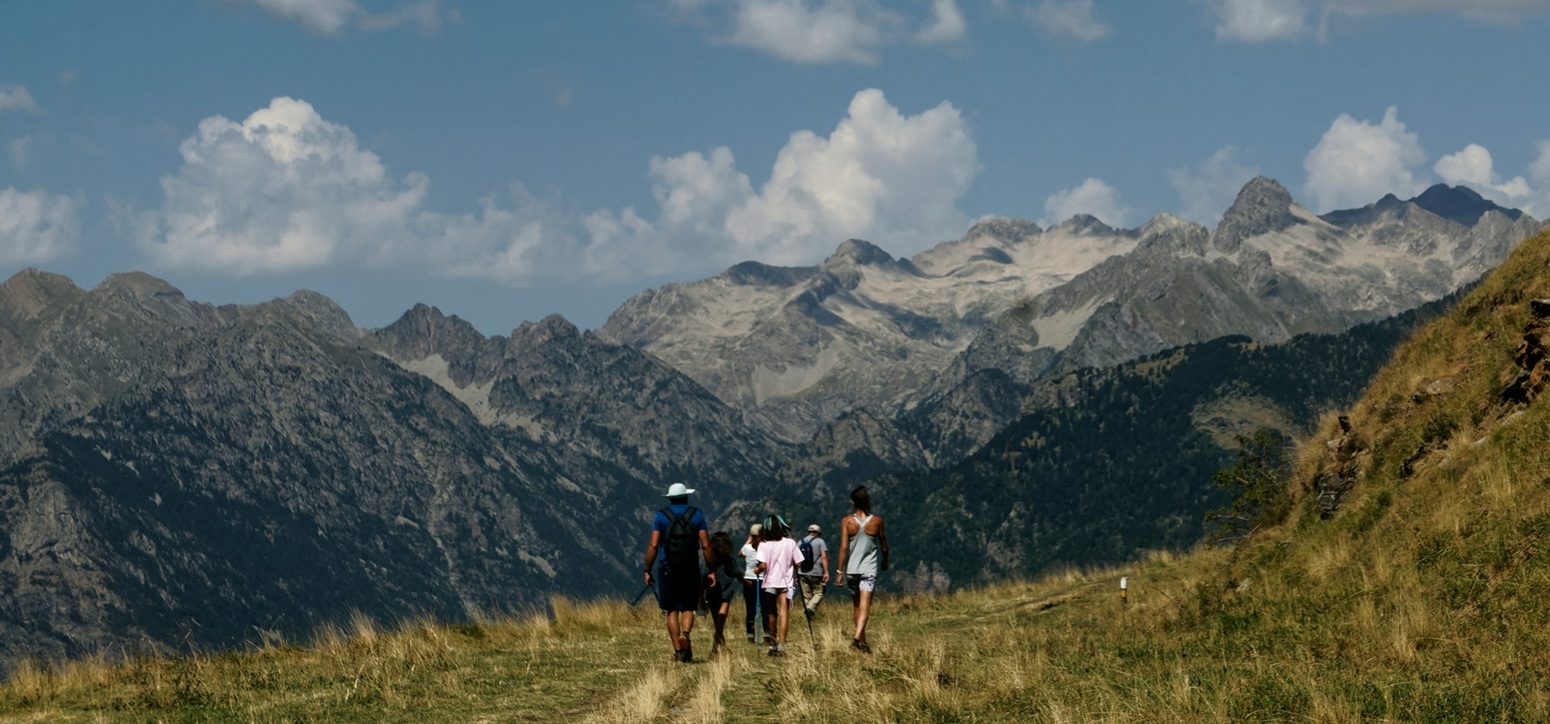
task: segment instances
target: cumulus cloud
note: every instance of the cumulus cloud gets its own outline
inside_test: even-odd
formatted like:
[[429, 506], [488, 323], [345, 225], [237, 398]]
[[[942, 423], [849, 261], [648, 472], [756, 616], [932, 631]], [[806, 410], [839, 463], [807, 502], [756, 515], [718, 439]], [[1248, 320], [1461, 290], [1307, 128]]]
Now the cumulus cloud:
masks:
[[0, 113], [11, 111], [24, 111], [34, 113], [39, 113], [40, 109], [28, 91], [24, 86], [0, 83]]
[[590, 239], [586, 255], [596, 272], [633, 265], [656, 271], [753, 259], [779, 264], [811, 264], [827, 255], [840, 240], [853, 237], [876, 240], [897, 253], [913, 252], [960, 233], [967, 217], [955, 206], [979, 170], [978, 152], [960, 112], [947, 103], [910, 117], [889, 104], [881, 91], [869, 89], [855, 95], [846, 116], [826, 138], [807, 130], [793, 134], [780, 152], [768, 180], [756, 191], [748, 176], [737, 169], [730, 149], [651, 160], [651, 173], [660, 214], [649, 222], [632, 209], [594, 214], [586, 220]]
[[383, 30], [412, 23], [424, 30], [434, 30], [440, 27], [442, 18], [437, 0], [421, 0], [403, 5], [384, 13], [376, 14], [369, 12], [355, 0], [245, 0], [257, 6], [276, 19], [298, 23], [309, 30], [326, 35], [337, 35], [352, 27], [368, 31]]
[[1211, 0], [1208, 5], [1216, 21], [1215, 33], [1218, 41], [1236, 41], [1253, 43], [1294, 39], [1306, 33], [1308, 10], [1301, 0]]
[[967, 37], [967, 24], [955, 0], [932, 0], [928, 17], [906, 13], [914, 7], [890, 8], [878, 0], [668, 0], [668, 5], [678, 15], [710, 29], [714, 42], [753, 48], [791, 62], [817, 64], [845, 62], [876, 65], [884, 48], [910, 42], [921, 44], [943, 44], [960, 42]]
[[415, 235], [409, 224], [410, 214], [421, 205], [429, 185], [423, 174], [394, 179], [376, 155], [360, 147], [350, 129], [324, 120], [307, 102], [278, 97], [240, 123], [219, 116], [203, 119], [196, 134], [179, 145], [183, 166], [160, 182], [165, 197], [160, 211], [139, 220], [139, 242], [161, 266], [209, 270], [242, 275], [280, 272], [320, 267], [342, 260], [385, 260], [394, 248], [410, 245]]
[[53, 195], [40, 191], [20, 191], [12, 187], [0, 189], [0, 264], [27, 264], [47, 262], [56, 258], [73, 247], [81, 234], [76, 202], [69, 197]]
[[1097, 178], [1088, 178], [1077, 186], [1054, 193], [1045, 202], [1046, 217], [1040, 221], [1041, 225], [1047, 226], [1065, 221], [1078, 214], [1092, 215], [1110, 226], [1118, 228], [1123, 226], [1131, 210], [1119, 202], [1117, 190]]
[[1229, 146], [1219, 149], [1204, 161], [1195, 165], [1168, 171], [1167, 176], [1170, 185], [1180, 197], [1182, 216], [1207, 226], [1215, 226], [1226, 209], [1230, 207], [1242, 186], [1259, 174], [1255, 167], [1243, 165], [1236, 160], [1237, 149]]
[[946, 103], [914, 116], [903, 115], [876, 89], [857, 93], [846, 116], [826, 138], [805, 130], [791, 135], [767, 181], [757, 189], [726, 147], [649, 160], [656, 210], [644, 215], [631, 208], [577, 214], [558, 201], [534, 197], [521, 186], [481, 199], [476, 213], [446, 214], [425, 208], [430, 180], [418, 172], [397, 176], [346, 127], [326, 120], [307, 102], [279, 97], [239, 123], [216, 115], [201, 122], [197, 133], [181, 143], [182, 166], [161, 181], [163, 200], [159, 209], [121, 213], [141, 247], [158, 266], [232, 275], [262, 275], [323, 268], [412, 267], [438, 274], [522, 283], [538, 275], [624, 277], [689, 269], [700, 271], [747, 259], [786, 264], [817, 262], [847, 237], [872, 238], [895, 250], [917, 250], [960, 232], [967, 219], [955, 206], [979, 169], [976, 148], [958, 111]]
[[947, 44], [961, 42], [967, 38], [967, 23], [955, 0], [933, 0], [931, 19], [925, 27], [916, 34], [916, 41], [926, 45]]
[[1488, 198], [1508, 206], [1525, 204], [1533, 193], [1526, 179], [1520, 175], [1504, 182], [1499, 178], [1494, 167], [1494, 161], [1489, 151], [1481, 145], [1469, 144], [1459, 152], [1442, 157], [1432, 168], [1448, 184], [1469, 186]]
[[1028, 14], [1029, 18], [1036, 26], [1053, 35], [1091, 43], [1111, 35], [1111, 27], [1095, 18], [1093, 0], [1046, 0], [1037, 6], [1029, 9]]
[[1397, 119], [1397, 108], [1389, 107], [1380, 123], [1375, 124], [1357, 120], [1346, 114], [1339, 116], [1305, 158], [1303, 165], [1308, 175], [1304, 189], [1316, 200], [1320, 211], [1363, 206], [1389, 192], [1404, 198], [1417, 194], [1431, 182], [1423, 175], [1418, 175], [1415, 169], [1427, 159], [1416, 134], [1408, 131], [1403, 123]]

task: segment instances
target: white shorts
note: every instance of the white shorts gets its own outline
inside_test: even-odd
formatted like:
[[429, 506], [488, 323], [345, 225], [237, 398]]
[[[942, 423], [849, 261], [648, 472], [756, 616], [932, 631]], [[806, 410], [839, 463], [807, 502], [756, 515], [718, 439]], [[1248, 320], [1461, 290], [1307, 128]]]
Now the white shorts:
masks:
[[876, 582], [876, 574], [846, 574], [846, 585], [852, 595], [859, 595], [860, 592], [871, 592], [875, 590]]

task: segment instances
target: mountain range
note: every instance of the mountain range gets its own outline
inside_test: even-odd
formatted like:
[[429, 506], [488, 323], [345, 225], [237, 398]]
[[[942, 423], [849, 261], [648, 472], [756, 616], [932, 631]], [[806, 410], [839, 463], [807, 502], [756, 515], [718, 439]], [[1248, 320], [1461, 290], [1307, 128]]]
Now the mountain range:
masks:
[[898, 260], [870, 243], [851, 239], [817, 267], [781, 268], [745, 262], [707, 280], [647, 290], [625, 302], [598, 331], [601, 337], [647, 351], [692, 377], [755, 424], [786, 440], [805, 441], [825, 424], [858, 407], [888, 419], [951, 390], [979, 370], [1000, 369], [1023, 384], [1082, 367], [1109, 366], [1175, 346], [1239, 333], [1272, 344], [1306, 332], [1333, 332], [1392, 315], [1446, 295], [1492, 268], [1540, 224], [1517, 210], [1504, 209], [1464, 187], [1437, 186], [1406, 202], [1390, 196], [1366, 208], [1317, 216], [1301, 206], [1275, 181], [1261, 177], [1246, 184], [1214, 230], [1165, 213], [1134, 229], [1116, 230], [1087, 215], [1047, 229], [1020, 220], [992, 219], [975, 224], [964, 237]]
[[[1009, 218], [980, 221], [962, 238], [904, 260], [852, 239], [819, 267], [783, 268], [745, 262], [711, 279], [642, 292], [593, 332], [554, 316], [487, 338], [462, 319], [421, 304], [382, 329], [361, 329], [329, 298], [307, 291], [257, 305], [215, 305], [189, 300], [173, 285], [140, 272], [112, 275], [89, 291], [58, 275], [26, 269], [0, 286], [0, 653], [59, 658], [112, 647], [226, 646], [300, 633], [358, 612], [385, 619], [417, 614], [456, 620], [544, 605], [549, 595], [633, 594], [646, 525], [669, 481], [695, 486], [716, 527], [737, 531], [772, 507], [804, 520], [836, 518], [848, 486], [872, 480], [899, 517], [903, 585], [925, 589], [1188, 542], [1210, 497], [1200, 479], [1227, 455], [1234, 432], [1261, 424], [1296, 430], [1352, 396], [1414, 318], [1383, 319], [1443, 298], [1496, 264], [1539, 223], [1460, 188], [1436, 187], [1415, 198], [1315, 217], [1272, 180], [1255, 179], [1213, 231], [1168, 215], [1126, 231], [1081, 216], [1049, 229]], [[1153, 444], [1190, 449], [1173, 467], [1153, 465], [1158, 453], [1113, 455], [1125, 440], [1150, 433]], [[1093, 527], [1120, 514], [1080, 502], [1134, 500], [1120, 538], [1094, 540]], [[930, 553], [934, 541], [952, 541], [953, 555]], [[1062, 495], [1078, 503], [1044, 508]]]

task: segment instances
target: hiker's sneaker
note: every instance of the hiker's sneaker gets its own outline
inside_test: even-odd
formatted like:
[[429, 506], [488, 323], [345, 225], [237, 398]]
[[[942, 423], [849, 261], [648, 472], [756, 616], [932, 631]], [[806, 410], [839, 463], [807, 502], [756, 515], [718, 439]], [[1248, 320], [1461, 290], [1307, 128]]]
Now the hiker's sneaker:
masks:
[[691, 663], [693, 659], [692, 652], [692, 643], [686, 641], [686, 645], [682, 652], [683, 656], [683, 663]]
[[858, 640], [852, 640], [851, 648], [863, 653], [868, 654], [872, 653], [869, 645], [862, 641]]
[[773, 647], [768, 651], [768, 656], [773, 657], [781, 657], [785, 656], [785, 652], [782, 648]]
[[683, 652], [676, 649], [673, 653], [673, 660], [675, 663], [684, 661], [683, 656]]

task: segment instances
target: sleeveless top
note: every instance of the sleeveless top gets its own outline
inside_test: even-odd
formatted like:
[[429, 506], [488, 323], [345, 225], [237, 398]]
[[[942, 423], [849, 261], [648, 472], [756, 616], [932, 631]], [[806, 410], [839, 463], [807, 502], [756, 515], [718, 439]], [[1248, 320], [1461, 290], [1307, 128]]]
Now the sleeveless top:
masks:
[[863, 518], [857, 517], [859, 524], [857, 533], [851, 538], [846, 565], [846, 575], [868, 574], [874, 576], [878, 573], [878, 547], [873, 536], [866, 533], [866, 524], [874, 517], [869, 514]]

